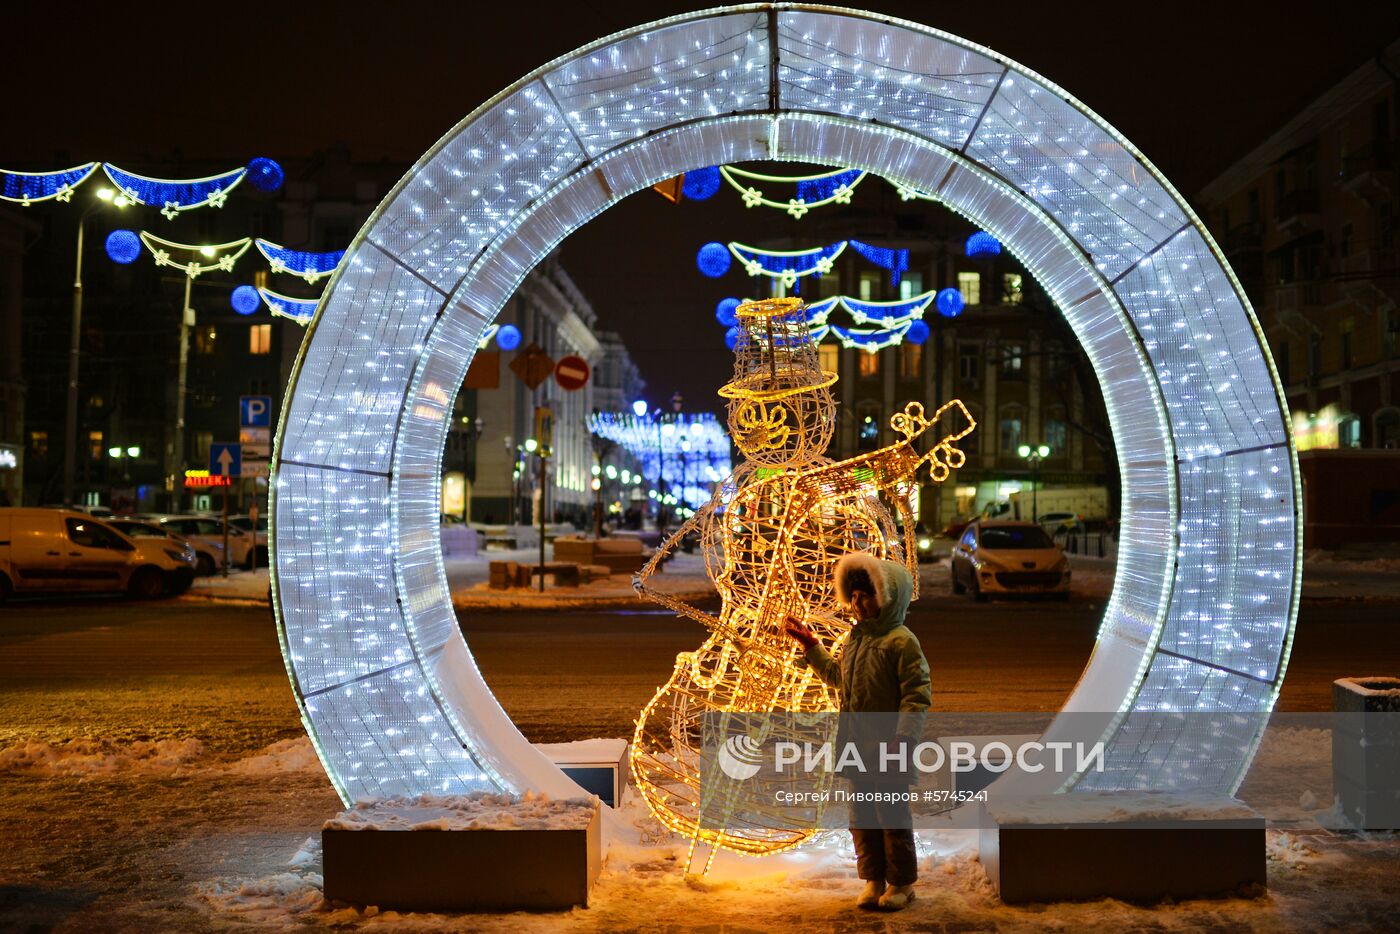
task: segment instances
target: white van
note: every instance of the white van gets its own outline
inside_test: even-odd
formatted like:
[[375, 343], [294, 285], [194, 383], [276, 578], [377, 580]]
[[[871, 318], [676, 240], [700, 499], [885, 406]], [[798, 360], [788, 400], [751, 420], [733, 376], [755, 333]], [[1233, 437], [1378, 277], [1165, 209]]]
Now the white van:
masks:
[[85, 513], [62, 509], [40, 508], [0, 508], [0, 602], [8, 595], [43, 592], [119, 592], [146, 599], [181, 593], [188, 589], [194, 577], [195, 554], [188, 545], [181, 548], [164, 539], [131, 539]]

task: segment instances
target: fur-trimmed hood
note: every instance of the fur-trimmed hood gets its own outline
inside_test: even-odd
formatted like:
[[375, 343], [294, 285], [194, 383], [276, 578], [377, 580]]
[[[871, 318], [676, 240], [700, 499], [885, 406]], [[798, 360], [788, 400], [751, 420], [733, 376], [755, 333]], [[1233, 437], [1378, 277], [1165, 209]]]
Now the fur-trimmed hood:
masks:
[[854, 570], [863, 570], [868, 574], [875, 588], [875, 597], [880, 610], [879, 618], [860, 624], [860, 628], [871, 634], [882, 633], [902, 624], [912, 597], [913, 583], [908, 570], [900, 563], [879, 559], [870, 554], [857, 552], [844, 555], [835, 566], [835, 580], [837, 599], [844, 604], [851, 594], [847, 585], [848, 574]]

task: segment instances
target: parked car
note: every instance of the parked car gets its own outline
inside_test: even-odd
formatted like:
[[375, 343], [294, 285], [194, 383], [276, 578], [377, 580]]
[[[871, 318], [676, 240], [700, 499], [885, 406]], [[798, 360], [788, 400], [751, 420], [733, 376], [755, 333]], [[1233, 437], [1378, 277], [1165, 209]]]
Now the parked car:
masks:
[[[173, 531], [189, 540], [201, 557], [199, 568], [199, 574], [213, 574], [224, 565], [224, 526], [221, 518], [192, 515], [160, 515], [154, 520], [163, 528]], [[255, 537], [230, 523], [228, 530], [228, 553], [226, 557], [229, 567], [249, 564], [249, 554], [255, 546]]]
[[255, 550], [250, 550], [244, 560], [244, 565], [248, 568], [268, 566], [268, 523], [265, 515], [260, 514], [255, 524], [250, 515], [240, 515], [229, 517], [230, 525], [254, 536], [255, 544]]
[[194, 576], [195, 556], [190, 547], [179, 547], [165, 538], [145, 537], [133, 539], [83, 512], [46, 508], [0, 508], [0, 602], [11, 593], [58, 592], [124, 592], [135, 598], [148, 599], [187, 591]]
[[954, 593], [969, 593], [975, 600], [985, 600], [990, 594], [1046, 594], [1062, 600], [1068, 599], [1071, 577], [1066, 556], [1040, 525], [1026, 521], [998, 520], [980, 520], [970, 524], [952, 552], [950, 563], [951, 582]]

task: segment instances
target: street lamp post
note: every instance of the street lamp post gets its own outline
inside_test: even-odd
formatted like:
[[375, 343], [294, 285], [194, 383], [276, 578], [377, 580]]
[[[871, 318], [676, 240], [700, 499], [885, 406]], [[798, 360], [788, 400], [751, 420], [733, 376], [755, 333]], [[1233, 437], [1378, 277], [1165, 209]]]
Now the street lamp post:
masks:
[[1051, 453], [1051, 448], [1043, 444], [1033, 448], [1028, 445], [1021, 445], [1018, 449], [1018, 455], [1030, 462], [1032, 473], [1032, 521], [1038, 522], [1038, 473], [1040, 462]]
[[84, 248], [84, 234], [86, 223], [101, 207], [103, 203], [111, 203], [120, 209], [130, 203], [125, 196], [116, 194], [110, 188], [101, 188], [96, 192], [99, 203], [91, 205], [80, 217], [77, 227], [75, 273], [72, 302], [69, 366], [66, 407], [66, 438], [63, 485], [63, 503], [70, 508], [74, 503], [74, 481], [77, 441], [78, 394], [81, 345], [81, 327], [83, 308], [82, 264]]

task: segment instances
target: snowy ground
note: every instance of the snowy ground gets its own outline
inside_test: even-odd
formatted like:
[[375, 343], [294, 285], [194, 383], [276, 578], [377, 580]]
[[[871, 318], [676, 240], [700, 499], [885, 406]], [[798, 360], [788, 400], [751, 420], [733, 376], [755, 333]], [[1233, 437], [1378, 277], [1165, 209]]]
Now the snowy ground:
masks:
[[[543, 594], [536, 589], [491, 590], [488, 586], [490, 560], [538, 563], [537, 549], [490, 551], [473, 557], [448, 559], [444, 566], [457, 608], [532, 609], [621, 606], [635, 601], [630, 574], [620, 574], [575, 588], [547, 586]], [[1303, 599], [1309, 601], [1400, 602], [1400, 557], [1374, 557], [1364, 551], [1342, 552], [1307, 551], [1304, 564]], [[197, 579], [186, 599], [206, 598], [266, 603], [269, 598], [267, 569], [231, 572], [228, 578], [216, 576]], [[678, 554], [653, 581], [657, 588], [688, 599], [701, 599], [715, 595], [699, 555]], [[1072, 556], [1073, 592], [1081, 599], [1106, 600], [1112, 589], [1115, 568], [1113, 559]], [[932, 594], [947, 591], [948, 559], [942, 557], [921, 567], [922, 578]]]
[[325, 903], [320, 890], [318, 828], [339, 809], [304, 738], [284, 741], [245, 757], [218, 756], [186, 745], [123, 743], [12, 747], [0, 754], [0, 812], [11, 829], [0, 884], [0, 927], [84, 930], [277, 930], [328, 927], [375, 930], [520, 932], [593, 931], [1066, 930], [1387, 930], [1400, 905], [1400, 842], [1392, 836], [1330, 832], [1330, 738], [1324, 729], [1289, 729], [1269, 737], [1241, 796], [1268, 814], [1269, 892], [1262, 897], [1191, 901], [1148, 907], [1112, 901], [1008, 908], [998, 901], [978, 860], [972, 831], [923, 831], [918, 902], [900, 916], [871, 915], [854, 910], [854, 858], [844, 834], [832, 834], [817, 844], [764, 860], [721, 857], [702, 880], [685, 876], [686, 842], [663, 834], [632, 796], [608, 829], [609, 854], [589, 908], [562, 913], [461, 916], [412, 915]]

